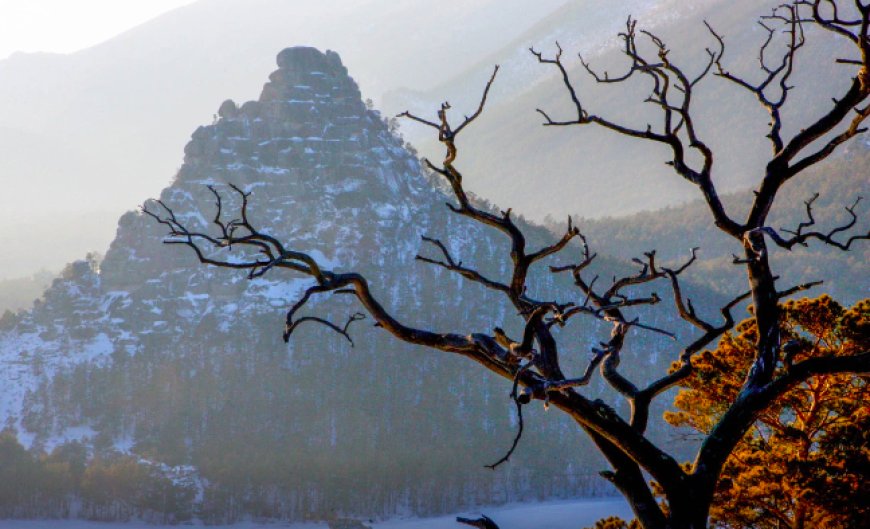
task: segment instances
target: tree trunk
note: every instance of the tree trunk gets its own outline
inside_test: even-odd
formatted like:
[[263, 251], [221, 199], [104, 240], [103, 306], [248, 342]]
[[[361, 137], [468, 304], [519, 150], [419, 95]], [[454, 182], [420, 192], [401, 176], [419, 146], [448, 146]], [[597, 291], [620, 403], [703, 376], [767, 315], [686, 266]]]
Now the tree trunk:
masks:
[[757, 230], [748, 232], [745, 239], [748, 275], [752, 294], [754, 313], [758, 331], [756, 360], [749, 374], [749, 384], [747, 389], [752, 390], [772, 380], [779, 353], [780, 339], [778, 298], [773, 275], [768, 262], [768, 252], [763, 233]]

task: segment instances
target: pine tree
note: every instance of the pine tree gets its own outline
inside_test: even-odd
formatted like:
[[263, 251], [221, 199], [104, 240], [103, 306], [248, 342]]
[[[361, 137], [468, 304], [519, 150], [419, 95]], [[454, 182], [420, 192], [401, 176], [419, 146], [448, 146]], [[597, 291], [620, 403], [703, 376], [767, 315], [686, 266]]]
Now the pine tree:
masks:
[[[718, 527], [752, 527], [760, 529], [838, 529], [858, 527], [870, 517], [870, 483], [866, 478], [870, 469], [870, 432], [870, 413], [866, 405], [870, 392], [866, 377], [831, 374], [810, 377], [779, 397], [761, 414], [727, 461], [717, 488], [711, 516]], [[735, 397], [752, 364], [757, 331], [753, 318], [739, 324], [735, 334], [725, 335], [715, 350], [702, 353], [695, 362], [695, 374], [684, 381], [684, 388], [675, 399], [676, 412], [665, 413], [669, 423], [707, 434]], [[790, 301], [782, 305], [781, 329], [787, 344], [783, 362], [776, 368], [785, 373], [793, 363], [811, 358], [842, 356], [866, 349], [870, 341], [870, 299], [864, 299], [848, 310], [824, 294], [819, 298]]]

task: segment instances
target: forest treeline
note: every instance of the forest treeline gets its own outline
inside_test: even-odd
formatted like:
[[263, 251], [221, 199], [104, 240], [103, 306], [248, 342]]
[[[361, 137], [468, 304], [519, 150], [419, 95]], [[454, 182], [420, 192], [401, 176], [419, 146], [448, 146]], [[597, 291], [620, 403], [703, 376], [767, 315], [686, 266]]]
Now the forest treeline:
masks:
[[[140, 518], [163, 522], [182, 521], [193, 516], [217, 523], [252, 517], [282, 519], [323, 519], [334, 514], [385, 516], [406, 509], [422, 514], [435, 514], [487, 502], [535, 500], [552, 497], [612, 494], [612, 488], [596, 474], [604, 467], [577, 435], [555, 415], [527, 409], [527, 431], [513, 464], [496, 474], [482, 467], [501, 452], [512, 437], [516, 421], [505, 401], [506, 387], [496, 379], [453, 379], [454, 359], [439, 360], [398, 347], [366, 325], [355, 329], [356, 349], [314, 329], [301, 330], [288, 351], [280, 341], [278, 316], [253, 315], [230, 325], [228, 333], [213, 337], [213, 329], [222, 327], [221, 312], [215, 310], [185, 332], [184, 354], [172, 353], [179, 347], [170, 328], [143, 336], [144, 348], [132, 356], [118, 345], [109, 364], [82, 364], [47, 377], [27, 395], [22, 425], [36, 440], [26, 451], [8, 430], [3, 437], [0, 473], [0, 495], [3, 517], [80, 517], [104, 520]], [[680, 258], [689, 246], [700, 244], [703, 255], [729, 255], [723, 243], [702, 228], [704, 210], [692, 203], [682, 208], [583, 224], [594, 250], [624, 257], [655, 247], [666, 260]], [[7, 324], [75, 349], [75, 337], [88, 341], [100, 331], [89, 323], [100, 315], [79, 306], [85, 298], [98, 296], [97, 263], [66, 269], [34, 312], [33, 322], [9, 315]], [[828, 197], [866, 194], [870, 157], [861, 153], [834, 161], [809, 182], [787, 188], [787, 198], [808, 198], [818, 189], [817, 218], [825, 225], [843, 216], [842, 204]], [[814, 270], [825, 269], [834, 281], [818, 290], [843, 292], [846, 301], [860, 297], [861, 251], [834, 256], [811, 246], [796, 263], [788, 281], [815, 280]], [[448, 316], [442, 323], [449, 328], [454, 319], [485, 322], [490, 312], [465, 309], [437, 289], [439, 277], [426, 275], [421, 278], [415, 295], [395, 303], [408, 314], [419, 314], [419, 306]], [[727, 259], [704, 261], [696, 278], [724, 293], [742, 286]], [[671, 361], [669, 343], [646, 337], [646, 350], [626, 353], [643, 355], [645, 361], [625, 367], [642, 377], [645, 369]], [[67, 444], [46, 452], [42, 448], [56, 432], [82, 424], [92, 424], [94, 435], [85, 445]], [[173, 481], [162, 466], [195, 465], [202, 481]], [[716, 293], [690, 284], [701, 312], [710, 312], [717, 302]], [[776, 224], [793, 225], [802, 219], [803, 210], [782, 208]], [[542, 446], [574, 446], [564, 461], [547, 458]], [[588, 321], [574, 330], [582, 343], [594, 338], [599, 327]], [[417, 362], [422, 362], [424, 377], [396, 386]], [[163, 316], [145, 311], [126, 315], [140, 324]], [[483, 246], [469, 260], [491, 264], [490, 247]], [[118, 439], [130, 439], [130, 454], [116, 453]], [[338, 321], [348, 310], [341, 305], [326, 314]], [[601, 273], [622, 265], [602, 258]], [[68, 338], [51, 324], [63, 316]], [[475, 307], [498, 305], [485, 295]], [[337, 381], [327, 393], [322, 390], [325, 378]], [[42, 370], [40, 358], [33, 358], [32, 370]], [[656, 420], [651, 429], [664, 431], [664, 424]], [[658, 322], [666, 326], [674, 325], [670, 316]], [[588, 391], [604, 391], [595, 381]]]
[[[578, 223], [592, 245], [604, 253], [623, 259], [629, 259], [641, 252], [656, 249], [660, 255], [678, 255], [692, 247], [699, 247], [698, 263], [687, 271], [686, 278], [705, 284], [725, 296], [732, 296], [746, 288], [746, 277], [732, 262], [731, 255], [741, 251], [739, 244], [716, 228], [710, 221], [710, 212], [702, 201], [694, 201], [683, 205], [621, 217], [583, 219]], [[870, 149], [864, 144], [852, 145], [843, 155], [827, 161], [824, 166], [811, 169], [803, 178], [787, 183], [774, 205], [769, 224], [776, 229], [793, 229], [808, 219], [804, 203], [819, 194], [812, 204], [817, 231], [827, 231], [848, 221], [849, 216], [845, 208], [856, 205], [855, 212], [860, 216], [870, 209]], [[850, 252], [836, 252], [816, 241], [810, 241], [808, 247], [797, 246], [791, 250], [773, 248], [771, 260], [781, 273], [782, 286], [822, 279], [826, 282], [816, 292], [826, 292], [836, 299], [850, 304], [867, 296], [866, 278], [870, 252], [869, 245], [854, 245]], [[745, 216], [751, 190], [722, 196], [726, 209], [740, 218]], [[562, 219], [548, 218], [546, 223], [554, 233], [562, 233]]]
[[82, 443], [75, 441], [60, 444], [49, 453], [37, 450], [27, 450], [19, 443], [15, 430], [7, 429], [0, 433], [0, 518], [62, 518], [77, 517], [102, 521], [126, 521], [134, 518], [156, 523], [174, 523], [189, 520], [193, 512], [193, 503], [197, 492], [192, 483], [172, 480], [162, 472], [159, 465], [150, 464], [133, 455], [114, 453], [89, 457], [87, 448]]
[[[95, 454], [80, 441], [68, 441], [47, 452], [37, 448], [27, 449], [19, 442], [15, 430], [8, 428], [0, 434], [0, 518], [87, 519], [97, 521], [127, 521], [134, 519], [160, 524], [178, 524], [196, 518], [208, 523], [231, 523], [244, 519], [267, 520], [329, 520], [346, 513], [339, 505], [347, 505], [346, 498], [319, 498], [323, 493], [312, 487], [306, 490], [298, 485], [306, 479], [296, 469], [288, 468], [288, 458], [277, 458], [262, 452], [247, 457], [227, 458], [212, 462], [203, 473], [209, 478], [200, 478], [191, 467], [171, 467], [110, 449]], [[358, 487], [371, 504], [365, 505], [357, 501], [356, 515], [363, 511], [386, 514], [410, 502], [422, 504], [428, 500], [425, 494], [415, 494], [410, 488], [403, 492], [378, 486], [378, 480], [367, 479], [359, 470], [349, 469], [348, 474], [330, 478]], [[596, 475], [575, 475], [564, 483], [581, 495], [609, 494]], [[464, 483], [457, 480], [453, 485], [456, 494], [482, 500], [495, 493], [486, 483]], [[252, 447], [235, 446], [239, 453], [250, 452]], [[560, 494], [550, 486], [544, 493], [548, 495]], [[337, 495], [347, 494], [347, 488], [337, 487]], [[437, 501], [438, 493], [427, 496]], [[432, 509], [439, 510], [445, 507], [432, 505]]]
[[[278, 317], [252, 316], [231, 324], [228, 334], [213, 337], [213, 329], [222, 327], [221, 311], [213, 311], [186, 332], [184, 354], [178, 354], [172, 328], [143, 336], [145, 347], [133, 356], [118, 345], [109, 364], [82, 364], [47, 377], [27, 395], [22, 425], [36, 439], [30, 451], [20, 446], [9, 431], [4, 435], [3, 459], [1, 482], [21, 484], [4, 488], [0, 500], [2, 517], [80, 517], [105, 520], [136, 518], [173, 522], [194, 516], [217, 523], [252, 517], [282, 519], [323, 519], [334, 514], [385, 516], [407, 509], [420, 514], [435, 514], [487, 502], [535, 500], [553, 497], [612, 494], [614, 490], [596, 475], [604, 466], [555, 414], [528, 409], [527, 429], [514, 463], [496, 474], [482, 467], [502, 451], [514, 433], [515, 419], [505, 402], [506, 386], [491, 378], [453, 380], [454, 358], [440, 360], [398, 347], [366, 325], [355, 329], [356, 349], [312, 328], [301, 330], [288, 351], [280, 341]], [[703, 210], [691, 206], [584, 225], [593, 248], [604, 253], [636, 253], [656, 246], [666, 260], [676, 259], [699, 240], [703, 255], [727, 255], [715, 237], [700, 229]], [[81, 300], [98, 295], [96, 263], [67, 269], [36, 309], [32, 323], [11, 316], [8, 323], [49, 340], [68, 340], [51, 323], [63, 316], [69, 336], [89, 340], [98, 332]], [[817, 219], [824, 223], [841, 214], [841, 204], [826, 197], [862, 193], [867, 184], [849, 164], [870, 168], [870, 158], [864, 155], [833, 161], [829, 172], [815, 174], [812, 182], [787, 189], [795, 197], [812, 196], [812, 188], [820, 190]], [[456, 308], [460, 303], [439, 293], [437, 276], [423, 275], [415, 298], [395, 301], [409, 315], [424, 307], [448, 316], [442, 323], [449, 328], [455, 319], [485, 322], [490, 313]], [[801, 270], [796, 270], [793, 281], [814, 279], [813, 270], [823, 265], [835, 281], [819, 291], [864, 284], [855, 278], [860, 253], [834, 257], [810, 246]], [[669, 343], [646, 337], [646, 350], [626, 353], [642, 355], [645, 361], [625, 365], [637, 375], [671, 360]], [[91, 424], [95, 435], [84, 445], [62, 445], [46, 453], [42, 448], [57, 431], [83, 424]], [[201, 491], [188, 482], [173, 481], [159, 464], [197, 467]], [[701, 312], [710, 312], [717, 302], [715, 293], [689, 284]], [[544, 446], [574, 446], [564, 461], [546, 457]], [[590, 321], [574, 330], [582, 343], [591, 340], [600, 329]], [[396, 385], [420, 361], [426, 376], [400, 387]], [[727, 260], [707, 262], [698, 279], [722, 277], [708, 270], [730, 266]], [[781, 224], [797, 224], [803, 210], [781, 211]], [[707, 282], [722, 292], [742, 286], [738, 277], [722, 283]], [[140, 324], [163, 316], [137, 311], [127, 318]], [[473, 261], [490, 263], [489, 247], [480, 247]], [[116, 453], [118, 439], [130, 439], [130, 454]], [[348, 310], [341, 305], [325, 314], [338, 321]], [[620, 265], [615, 260], [603, 259], [601, 273]], [[326, 375], [336, 382], [327, 393], [322, 390]], [[498, 304], [484, 296], [475, 307]], [[653, 432], [666, 430], [662, 421], [653, 422]], [[604, 390], [596, 382], [588, 390], [596, 394]], [[665, 326], [674, 325], [670, 317], [658, 321]], [[861, 292], [850, 292], [842, 297], [855, 299]], [[74, 351], [74, 340], [62, 347]], [[43, 369], [34, 357], [33, 370]]]
[[[132, 213], [121, 219], [118, 238], [102, 263], [82, 261], [65, 269], [31, 312], [10, 316], [0, 327], [44, 345], [39, 350], [19, 341], [27, 384], [18, 421], [23, 435], [31, 435], [33, 450], [49, 446], [70, 429], [86, 427], [92, 431], [84, 441], [97, 458], [118, 448], [149, 461], [195, 467], [203, 483], [202, 496], [192, 510], [198, 518], [219, 523], [250, 517], [302, 520], [338, 515], [384, 517], [403, 512], [432, 515], [497, 503], [614, 494], [613, 487], [597, 475], [606, 465], [569, 419], [537, 405], [526, 408], [523, 441], [508, 464], [496, 472], [484, 467], [503, 456], [517, 432], [517, 418], [509, 397], [511, 382], [495, 376], [467, 373], [462, 358], [443, 358], [409, 346], [398, 345], [367, 319], [354, 324], [351, 333], [355, 346], [321, 326], [302, 326], [286, 345], [282, 340], [283, 317], [280, 310], [293, 300], [293, 275], [276, 276], [269, 289], [286, 288], [279, 298], [263, 299], [264, 281], [245, 281], [240, 274], [212, 272], [190, 262], [187, 255], [159, 244], [162, 232]], [[371, 185], [364, 192], [342, 193], [336, 200], [348, 207], [316, 218], [355, 218], [360, 225], [347, 261], [367, 263], [370, 280], [409, 324], [433, 323], [445, 329], [488, 329], [498, 320], [511, 336], [522, 333], [521, 320], [501, 297], [437, 268], [413, 262], [420, 235], [406, 230], [408, 223], [382, 224], [374, 206], [400, 200]], [[401, 198], [427, 219], [427, 234], [452, 238], [463, 261], [499, 279], [507, 276], [507, 260], [501, 258], [506, 241], [446, 215], [441, 195], [431, 192], [432, 204], [415, 205], [414, 194]], [[650, 333], [642, 350], [627, 352], [626, 372], [649, 378], [652, 365], [663, 369], [676, 354], [668, 337]], [[589, 317], [561, 331], [575, 337], [579, 348], [564, 361], [573, 372], [583, 372], [588, 349], [609, 332], [604, 323]], [[541, 266], [529, 295], [548, 297], [572, 288], [568, 277], [555, 276]], [[358, 309], [347, 300], [333, 300], [315, 307], [318, 315], [338, 323]], [[294, 183], [294, 199], [314, 204], [324, 183], [311, 179]], [[673, 311], [639, 312], [652, 323], [677, 330], [682, 324]], [[602, 256], [589, 269], [632, 274], [636, 267]], [[288, 222], [286, 200], [276, 193], [264, 215]], [[710, 311], [719, 300], [700, 285], [685, 286], [698, 294], [698, 310]], [[93, 348], [95, 343], [107, 354], [94, 362], [63, 362]], [[541, 246], [549, 233], [538, 227], [529, 236], [530, 245]], [[589, 395], [603, 395], [606, 385], [598, 377], [587, 389]], [[206, 212], [214, 206], [195, 184], [185, 184], [196, 190]], [[650, 427], [654, 435], [665, 435], [662, 420]], [[564, 451], [566, 457], [552, 458], [553, 451]], [[286, 190], [283, 180], [270, 185]]]

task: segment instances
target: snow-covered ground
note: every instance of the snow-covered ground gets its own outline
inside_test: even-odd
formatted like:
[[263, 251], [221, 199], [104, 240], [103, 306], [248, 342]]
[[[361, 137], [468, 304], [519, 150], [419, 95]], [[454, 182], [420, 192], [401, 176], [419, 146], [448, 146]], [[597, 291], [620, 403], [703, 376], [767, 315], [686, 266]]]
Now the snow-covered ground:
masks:
[[[593, 525], [596, 520], [613, 515], [628, 519], [632, 518], [631, 511], [623, 499], [606, 498], [602, 499], [568, 500], [534, 503], [514, 504], [461, 513], [454, 515], [430, 518], [402, 518], [367, 524], [376, 529], [460, 529], [466, 526], [457, 523], [455, 519], [456, 515], [477, 518], [482, 512], [498, 523], [502, 529], [579, 529]], [[0, 529], [155, 529], [156, 526], [140, 522], [120, 523], [110, 523], [79, 521], [0, 520]], [[308, 523], [279, 523], [261, 524], [250, 522], [243, 522], [229, 526], [207, 526], [212, 529], [326, 529], [326, 524]]]
[[[485, 514], [498, 524], [501, 529], [580, 529], [587, 526], [592, 526], [596, 520], [614, 515], [627, 519], [633, 518], [628, 504], [621, 498], [568, 500], [534, 503], [514, 504], [457, 514], [464, 517], [477, 518], [481, 514]], [[435, 518], [421, 518], [397, 519], [371, 524], [374, 529], [460, 529], [467, 526], [459, 524], [455, 521], [456, 515]]]

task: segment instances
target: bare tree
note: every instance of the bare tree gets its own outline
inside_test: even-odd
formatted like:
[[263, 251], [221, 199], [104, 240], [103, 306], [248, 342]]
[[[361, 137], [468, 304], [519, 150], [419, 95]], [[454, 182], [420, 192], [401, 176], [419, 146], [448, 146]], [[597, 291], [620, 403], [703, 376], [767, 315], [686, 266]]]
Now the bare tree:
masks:
[[[552, 57], [531, 49], [538, 61], [559, 71], [576, 114], [560, 121], [541, 109], [545, 126], [600, 126], [614, 133], [664, 145], [670, 149], [673, 171], [699, 188], [716, 226], [742, 244], [743, 254], [732, 259], [746, 271], [749, 289], [722, 306], [719, 322], [705, 321], [681, 291], [680, 276], [695, 260], [694, 250], [684, 263], [663, 267], [653, 251], [636, 260], [640, 270], [601, 286], [583, 274], [594, 258], [585, 238], [569, 219], [564, 235], [550, 246], [531, 250], [509, 209], [498, 214], [477, 207], [467, 194], [458, 167], [456, 138], [482, 114], [499, 67], [495, 67], [475, 112], [454, 126], [447, 115], [451, 105], [443, 103], [432, 121], [407, 112], [400, 115], [435, 129], [447, 153], [442, 163], [424, 163], [448, 183], [456, 202], [448, 205], [452, 212], [500, 231], [510, 241], [511, 277], [504, 283], [466, 266], [438, 239], [423, 238], [432, 252], [416, 258], [503, 294], [525, 323], [522, 336], [510, 337], [494, 323], [492, 331], [443, 333], [408, 326], [378, 302], [362, 274], [328, 271], [305, 251], [285, 247], [279, 239], [259, 231], [248, 219], [248, 194], [233, 186], [241, 201], [239, 219], [225, 222], [220, 192], [212, 189], [217, 201], [216, 234], [192, 231], [162, 202], [146, 204], [143, 211], [170, 229], [166, 243], [190, 246], [203, 263], [246, 270], [255, 278], [279, 267], [312, 277], [316, 282], [288, 312], [285, 339], [302, 320], [323, 323], [348, 338], [348, 325], [361, 316], [355, 313], [343, 327], [314, 317], [298, 318], [297, 314], [315, 294], [348, 294], [356, 297], [376, 324], [399, 340], [467, 357], [489, 370], [513, 381], [512, 397], [520, 414], [520, 430], [509, 452], [491, 467], [507, 461], [522, 435], [522, 406], [536, 398], [567, 413], [590, 437], [613, 468], [601, 474], [624, 495], [644, 529], [706, 529], [709, 509], [723, 464], [761, 411], [799, 382], [820, 373], [870, 373], [870, 352], [850, 356], [807, 359], [782, 368], [779, 300], [816, 283], [779, 289], [768, 259], [771, 244], [787, 249], [815, 240], [845, 250], [870, 234], [846, 234], [857, 222], [856, 203], [847, 207], [849, 222], [829, 231], [814, 231], [813, 198], [806, 202], [807, 219], [792, 230], [771, 228], [766, 219], [781, 186], [834, 153], [837, 147], [865, 130], [861, 125], [870, 113], [870, 3], [860, 1], [796, 0], [778, 7], [760, 21], [768, 36], [759, 51], [760, 79], [756, 82], [730, 73], [725, 64], [726, 39], [708, 25], [713, 44], [699, 73], [692, 75], [671, 61], [667, 45], [656, 35], [639, 29], [631, 18], [620, 36], [629, 67], [619, 76], [600, 74], [581, 58], [582, 65], [597, 83], [615, 85], [637, 77], [648, 79], [652, 89], [646, 101], [659, 108], [662, 122], [637, 129], [592, 113], [571, 80], [560, 49]], [[732, 308], [748, 299], [759, 330], [754, 364], [737, 397], [698, 448], [694, 461], [686, 467], [646, 436], [651, 401], [692, 373], [692, 357], [734, 327]], [[695, 130], [693, 96], [700, 83], [715, 75], [751, 93], [770, 114], [769, 140], [773, 150], [745, 220], [728, 214], [713, 183], [714, 153]], [[833, 94], [832, 107], [791, 137], [783, 137], [783, 109], [788, 101], [795, 64], [810, 25], [852, 42], [858, 56], [836, 60], [858, 70], [844, 94]], [[679, 316], [697, 329], [697, 335], [676, 352], [681, 366], [642, 387], [618, 370], [628, 329], [635, 327], [661, 333], [668, 332], [627, 316], [626, 309], [659, 303], [659, 296], [632, 295], [633, 287], [654, 282], [669, 283]], [[563, 373], [556, 331], [580, 315], [598, 318], [612, 325], [610, 337], [600, 343], [584, 373], [572, 378]], [[580, 242], [581, 260], [549, 268], [553, 274], [570, 274], [578, 291], [566, 292], [563, 300], [533, 299], [527, 291], [529, 270], [547, 257], [559, 254], [574, 241]], [[589, 382], [597, 366], [604, 380], [630, 404], [630, 416], [622, 417], [607, 403], [585, 397], [581, 388]], [[256, 250], [248, 260], [221, 258], [218, 250], [232, 246]], [[661, 506], [647, 481], [648, 475], [658, 484], [664, 501]], [[784, 52], [773, 57], [771, 42], [785, 38]], [[493, 524], [488, 518], [464, 523]]]

